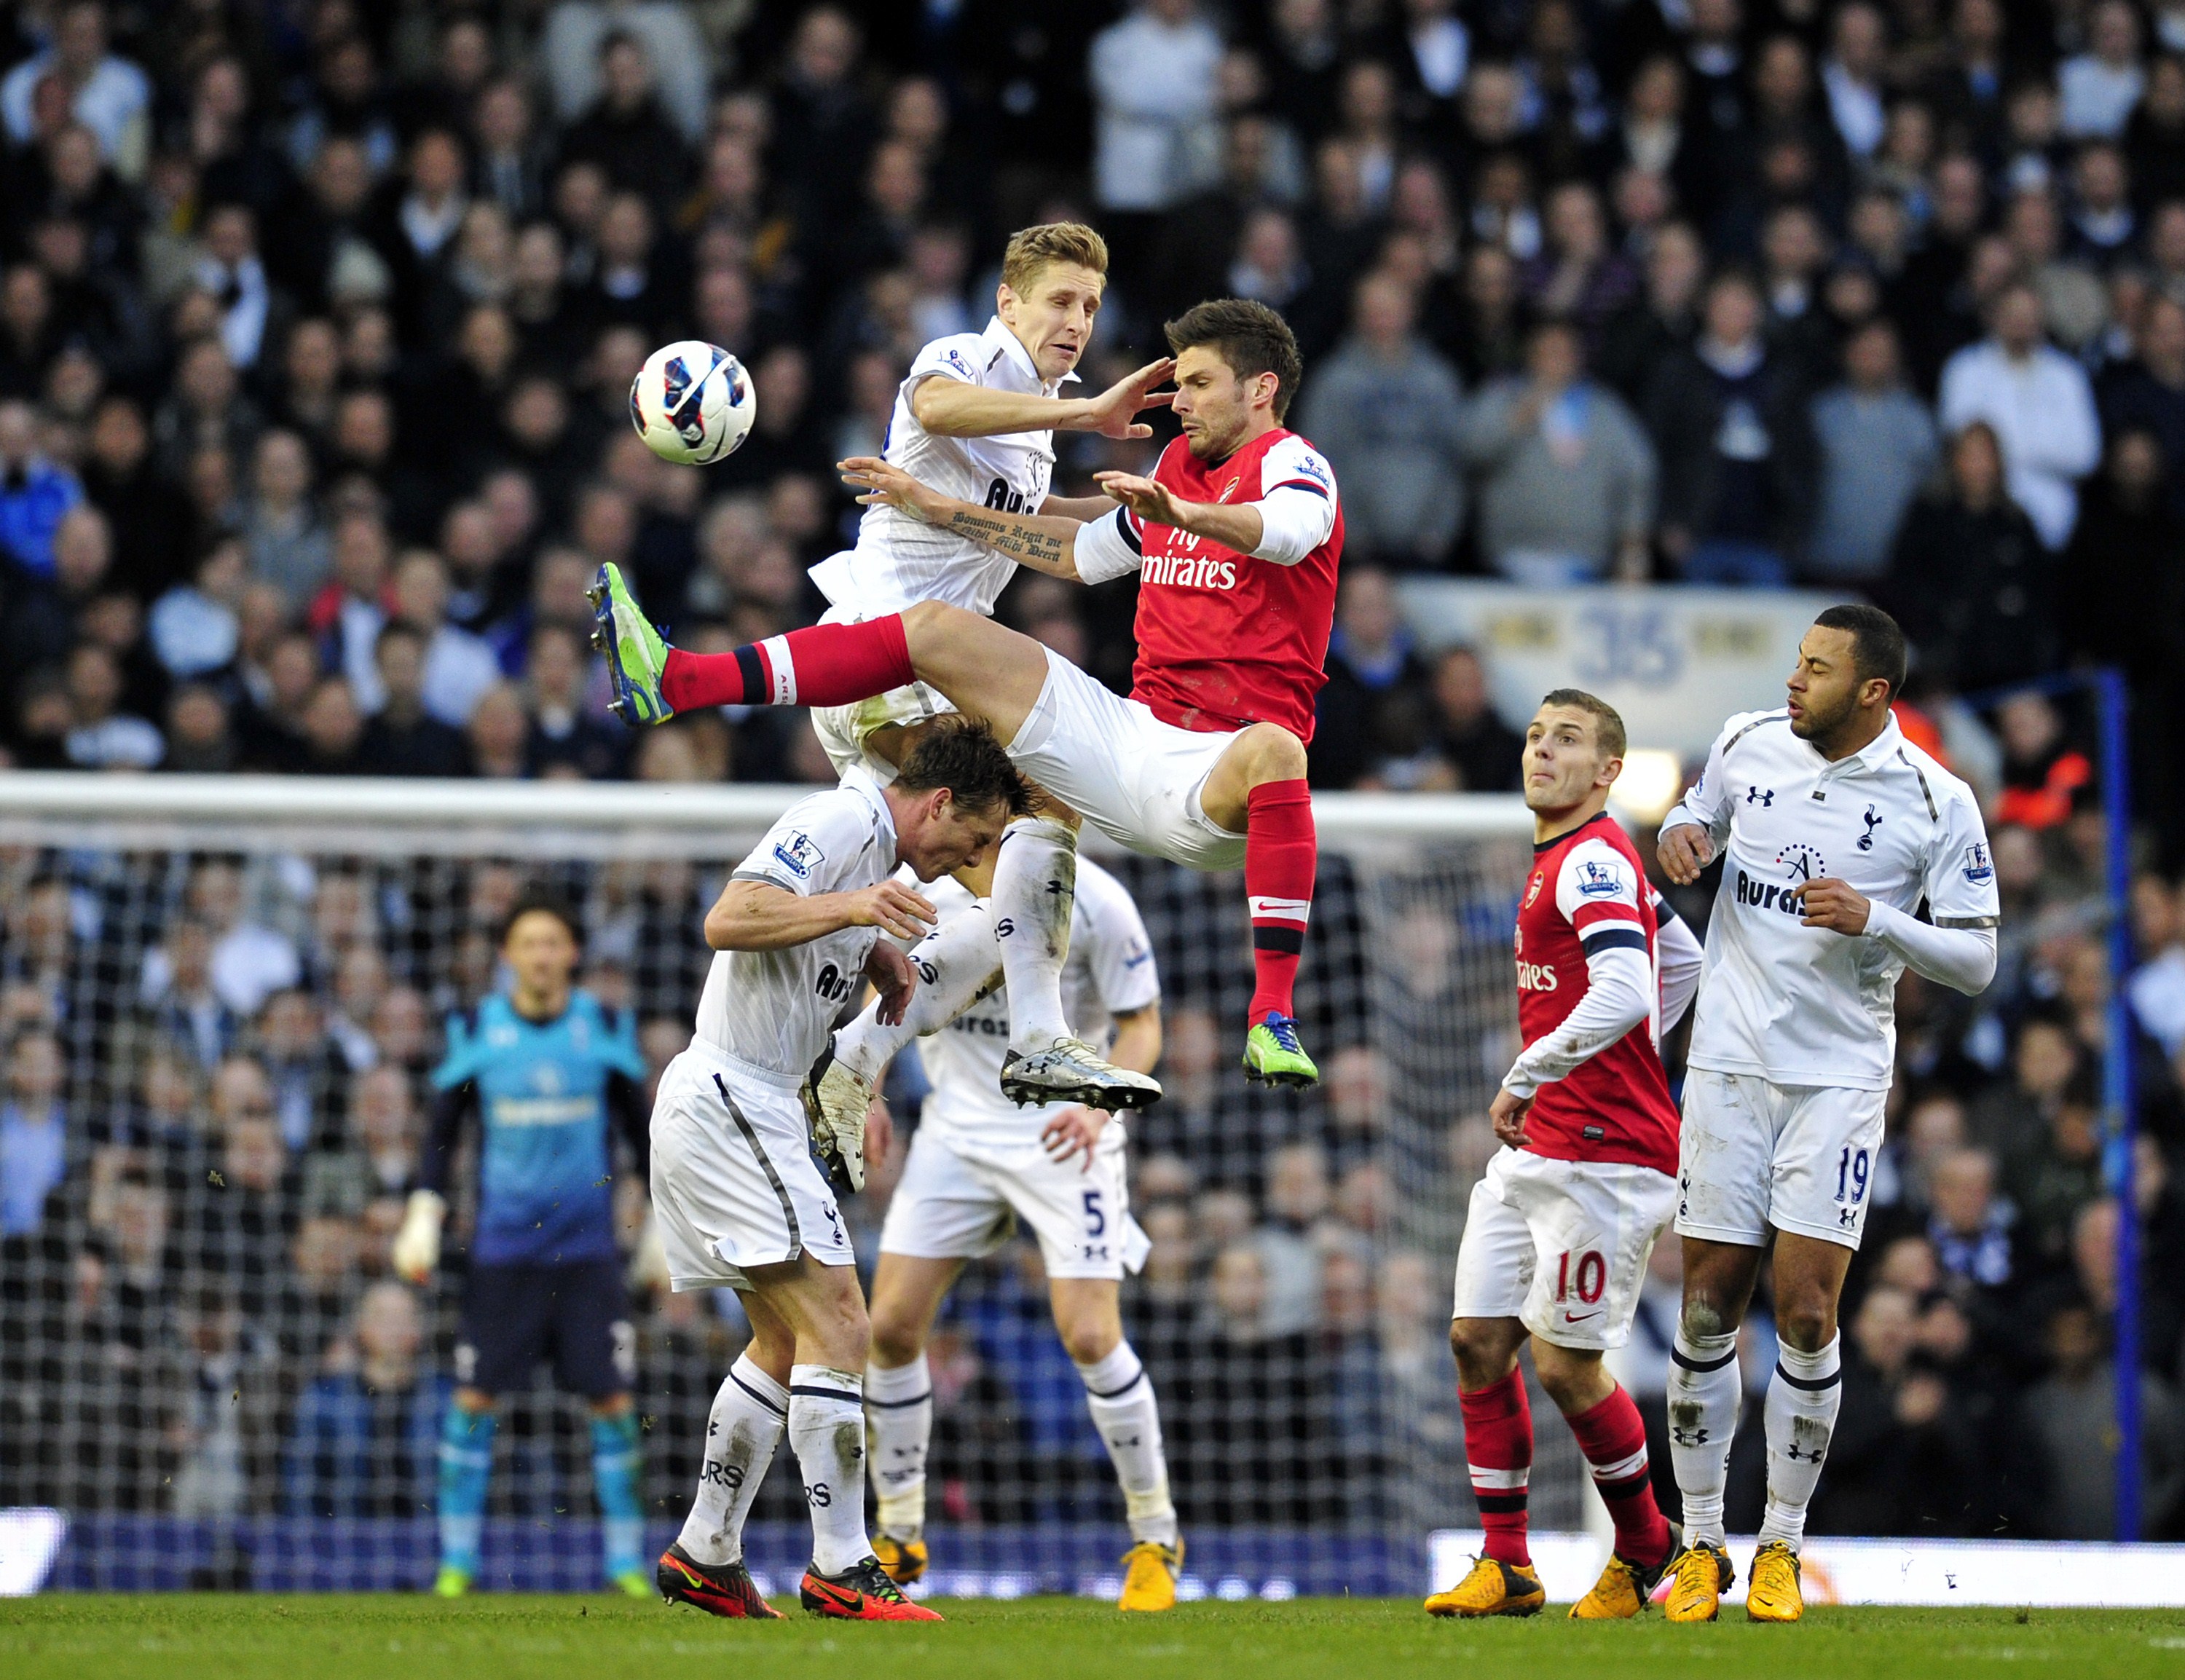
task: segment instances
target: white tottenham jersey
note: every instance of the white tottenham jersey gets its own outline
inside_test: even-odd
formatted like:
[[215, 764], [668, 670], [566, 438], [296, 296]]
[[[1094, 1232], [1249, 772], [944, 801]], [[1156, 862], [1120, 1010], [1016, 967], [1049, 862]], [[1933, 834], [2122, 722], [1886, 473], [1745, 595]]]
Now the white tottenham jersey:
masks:
[[[846, 929], [805, 944], [774, 951], [716, 952], [698, 1003], [696, 1037], [757, 1066], [802, 1079], [810, 1069], [844, 1003], [862, 991], [864, 966], [878, 930], [864, 927]], [[733, 879], [763, 881], [802, 896], [857, 890], [887, 878], [897, 867], [895, 822], [878, 783], [863, 769], [852, 767], [837, 788], [809, 795], [790, 808], [734, 872]]]
[[1904, 963], [1880, 939], [1803, 926], [1795, 887], [1824, 875], [1843, 880], [1869, 898], [1913, 915], [1923, 900], [1938, 928], [1994, 928], [2000, 918], [1997, 885], [1982, 819], [1971, 789], [1903, 736], [1894, 717], [1867, 748], [1833, 764], [1794, 733], [1781, 710], [1733, 716], [1711, 749], [1702, 776], [1662, 824], [1695, 823], [1710, 830], [1724, 868], [1708, 925], [1688, 1063], [1701, 1069], [1761, 1075], [1780, 1085], [1887, 1090], [1895, 1047], [1894, 988]]
[[[1113, 1041], [1115, 1019], [1159, 1002], [1160, 984], [1154, 954], [1139, 912], [1122, 883], [1092, 861], [1079, 857], [1070, 945], [1061, 981], [1065, 1017], [1077, 1035], [1104, 1052]], [[1017, 1108], [1001, 1094], [998, 1081], [1010, 1032], [1006, 988], [999, 988], [959, 1014], [949, 1026], [919, 1041], [920, 1057], [934, 1089], [922, 1112], [921, 1125], [933, 1126], [952, 1146], [1015, 1145], [1035, 1139], [1056, 1108]], [[973, 903], [972, 895], [952, 879], [925, 890], [945, 921]]]
[[[1053, 398], [1076, 374], [1052, 384], [1042, 382], [1027, 351], [997, 316], [981, 333], [951, 335], [934, 341], [920, 351], [899, 388], [883, 451], [884, 459], [945, 495], [1014, 514], [1035, 514], [1048, 498], [1055, 458], [1051, 429], [981, 438], [936, 437], [921, 427], [911, 406], [912, 393], [926, 377], [942, 377], [992, 389]], [[865, 617], [884, 616], [923, 600], [939, 600], [986, 616], [1016, 569], [1016, 561], [975, 542], [936, 529], [882, 502], [865, 510], [855, 547], [813, 567], [812, 579], [832, 605]]]

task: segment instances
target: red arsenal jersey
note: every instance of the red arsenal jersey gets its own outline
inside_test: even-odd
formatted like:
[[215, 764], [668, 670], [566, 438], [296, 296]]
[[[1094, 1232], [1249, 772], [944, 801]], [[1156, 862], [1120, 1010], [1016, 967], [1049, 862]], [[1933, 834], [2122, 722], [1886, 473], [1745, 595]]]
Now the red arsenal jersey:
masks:
[[1587, 952], [1621, 945], [1644, 950], [1649, 971], [1648, 1018], [1561, 1079], [1542, 1084], [1525, 1120], [1530, 1151], [1550, 1158], [1639, 1164], [1673, 1175], [1679, 1170], [1678, 1113], [1671, 1099], [1657, 1047], [1660, 1021], [1657, 900], [1629, 835], [1604, 812], [1569, 833], [1539, 846], [1517, 921], [1515, 956], [1521, 1033], [1528, 1047], [1558, 1028], [1587, 991]]
[[[1294, 566], [1251, 557], [1171, 526], [1143, 523], [1126, 510], [1119, 510], [1120, 534], [1142, 556], [1135, 632], [1137, 650], [1132, 693], [1165, 722], [1197, 731], [1231, 731], [1259, 721], [1277, 723], [1310, 742], [1332, 628], [1344, 525], [1338, 504], [1328, 538]], [[1199, 461], [1181, 438], [1171, 442], [1152, 476], [1181, 499], [1200, 503], [1245, 504], [1284, 489], [1338, 501], [1334, 477], [1324, 459], [1299, 435], [1278, 427], [1256, 438], [1217, 464]]]

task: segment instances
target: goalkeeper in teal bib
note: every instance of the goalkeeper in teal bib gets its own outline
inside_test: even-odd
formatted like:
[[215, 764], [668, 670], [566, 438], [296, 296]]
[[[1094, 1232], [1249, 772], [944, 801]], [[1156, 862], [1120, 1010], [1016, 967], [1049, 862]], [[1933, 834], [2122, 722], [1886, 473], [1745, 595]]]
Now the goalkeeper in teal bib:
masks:
[[448, 1021], [446, 1058], [431, 1077], [437, 1093], [431, 1133], [393, 1258], [399, 1273], [423, 1283], [438, 1264], [450, 1167], [466, 1125], [480, 1121], [477, 1212], [456, 1357], [457, 1387], [444, 1424], [439, 1480], [440, 1565], [434, 1590], [446, 1597], [464, 1593], [476, 1576], [500, 1394], [528, 1386], [539, 1363], [550, 1359], [560, 1385], [591, 1400], [595, 1487], [602, 1512], [607, 1579], [633, 1596], [651, 1596], [651, 1575], [644, 1568], [640, 1445], [634, 1406], [634, 1338], [613, 1224], [614, 1130], [629, 1138], [639, 1183], [645, 1182], [649, 1113], [634, 1021], [572, 985], [582, 949], [573, 912], [540, 895], [519, 901], [506, 924], [501, 956], [513, 983]]

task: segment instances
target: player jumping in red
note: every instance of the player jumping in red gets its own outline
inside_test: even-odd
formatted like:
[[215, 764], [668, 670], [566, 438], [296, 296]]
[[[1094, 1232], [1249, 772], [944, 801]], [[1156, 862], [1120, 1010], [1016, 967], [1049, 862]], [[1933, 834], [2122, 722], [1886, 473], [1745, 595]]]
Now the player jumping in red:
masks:
[[1292, 992], [1313, 891], [1317, 851], [1305, 762], [1332, 623], [1343, 527], [1333, 472], [1315, 449], [1282, 423], [1303, 371], [1294, 335], [1275, 310], [1234, 299], [1199, 304], [1165, 329], [1176, 359], [1174, 411], [1183, 427], [1150, 477], [1108, 472], [1098, 479], [1117, 508], [1092, 521], [1017, 515], [946, 497], [880, 460], [844, 461], [844, 477], [865, 494], [1052, 575], [1092, 583], [1141, 572], [1133, 696], [1124, 700], [1039, 643], [982, 617], [931, 601], [863, 622], [814, 626], [716, 656], [668, 648], [632, 601], [614, 567], [604, 567], [595, 599], [623, 715], [656, 723], [684, 710], [722, 704], [837, 706], [922, 680], [963, 712], [986, 719], [1028, 775], [1124, 846], [1204, 870], [1243, 868], [1251, 907], [1256, 975], [1243, 1064], [1251, 1078], [1302, 1087], [1318, 1077], [1296, 1034]]

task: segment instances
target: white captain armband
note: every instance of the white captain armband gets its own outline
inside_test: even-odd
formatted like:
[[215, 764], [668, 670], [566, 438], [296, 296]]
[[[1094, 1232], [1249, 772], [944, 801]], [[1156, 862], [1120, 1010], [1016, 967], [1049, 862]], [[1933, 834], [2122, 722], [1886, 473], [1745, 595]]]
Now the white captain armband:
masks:
[[1296, 566], [1331, 538], [1335, 522], [1335, 507], [1333, 500], [1321, 490], [1293, 484], [1278, 485], [1253, 505], [1260, 511], [1263, 524], [1262, 539], [1252, 551], [1253, 557], [1286, 566]]
[[1142, 544], [1136, 516], [1121, 506], [1081, 525], [1073, 539], [1072, 553], [1079, 579], [1088, 585], [1108, 582], [1140, 570], [1143, 564]]

